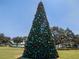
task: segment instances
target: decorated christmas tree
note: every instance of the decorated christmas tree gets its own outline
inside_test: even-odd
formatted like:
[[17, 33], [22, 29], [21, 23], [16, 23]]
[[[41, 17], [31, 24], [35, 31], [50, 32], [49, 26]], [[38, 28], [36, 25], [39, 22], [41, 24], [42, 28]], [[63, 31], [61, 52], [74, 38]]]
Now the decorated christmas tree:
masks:
[[58, 56], [58, 54], [55, 48], [54, 42], [52, 36], [49, 25], [49, 23], [48, 23], [46, 15], [43, 4], [41, 1], [38, 6], [37, 11], [35, 17], [33, 21], [33, 24], [29, 34], [27, 42], [26, 42], [24, 51], [21, 59], [56, 59]]

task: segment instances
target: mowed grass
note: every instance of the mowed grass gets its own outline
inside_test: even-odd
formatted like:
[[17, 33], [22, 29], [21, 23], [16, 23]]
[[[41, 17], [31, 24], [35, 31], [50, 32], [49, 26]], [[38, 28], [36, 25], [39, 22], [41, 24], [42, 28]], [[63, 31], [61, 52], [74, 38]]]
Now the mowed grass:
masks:
[[58, 51], [59, 55], [60, 58], [58, 59], [79, 59], [79, 50], [60, 50]]
[[17, 59], [17, 57], [19, 57], [22, 53], [23, 49], [21, 48], [17, 48], [5, 47], [0, 47], [0, 59]]
[[[5, 47], [0, 47], [0, 59], [16, 59], [20, 56], [21, 56], [23, 52], [23, 48], [17, 48]], [[58, 50], [59, 56], [59, 58], [57, 59], [79, 59], [79, 50]]]

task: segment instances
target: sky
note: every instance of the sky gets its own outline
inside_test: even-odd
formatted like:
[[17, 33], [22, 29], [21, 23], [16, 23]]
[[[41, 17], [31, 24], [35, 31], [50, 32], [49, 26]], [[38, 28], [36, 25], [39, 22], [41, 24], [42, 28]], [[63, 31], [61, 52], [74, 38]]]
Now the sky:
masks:
[[64, 29], [69, 28], [76, 34], [79, 34], [79, 0], [0, 0], [0, 33], [3, 33], [7, 36], [13, 37], [20, 36], [28, 36], [28, 35], [30, 31], [31, 25], [32, 27], [32, 22], [34, 18], [35, 12], [36, 14], [37, 7], [39, 2], [42, 1], [44, 5], [47, 16], [50, 26], [51, 27], [56, 26], [64, 28]]

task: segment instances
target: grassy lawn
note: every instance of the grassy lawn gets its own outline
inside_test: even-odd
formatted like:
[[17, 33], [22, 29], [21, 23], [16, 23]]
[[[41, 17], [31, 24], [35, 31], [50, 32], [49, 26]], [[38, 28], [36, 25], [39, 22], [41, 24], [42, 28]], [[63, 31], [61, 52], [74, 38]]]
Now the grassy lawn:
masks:
[[79, 50], [60, 50], [62, 51], [58, 51], [60, 58], [61, 59], [79, 59]]
[[5, 47], [0, 47], [0, 59], [17, 59], [15, 58], [19, 57], [19, 54], [20, 56], [23, 50], [22, 48], [17, 48]]
[[[23, 49], [21, 48], [17, 48], [5, 47], [0, 47], [0, 59], [15, 59], [20, 56], [21, 56], [21, 55], [23, 51]], [[79, 50], [60, 50], [58, 51], [60, 58], [58, 59], [79, 59]]]

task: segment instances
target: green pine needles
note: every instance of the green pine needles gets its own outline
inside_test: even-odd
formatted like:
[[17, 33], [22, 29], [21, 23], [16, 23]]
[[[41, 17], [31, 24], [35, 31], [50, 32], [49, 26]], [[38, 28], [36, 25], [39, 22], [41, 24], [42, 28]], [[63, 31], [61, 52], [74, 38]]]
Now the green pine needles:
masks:
[[50, 30], [49, 23], [48, 23], [46, 15], [43, 4], [41, 1], [38, 6], [37, 11], [35, 17], [33, 21], [33, 24], [29, 34], [28, 39], [25, 45], [25, 49], [22, 57], [26, 59], [56, 59], [58, 56], [58, 54], [55, 48], [54, 42], [52, 38], [52, 35]]

